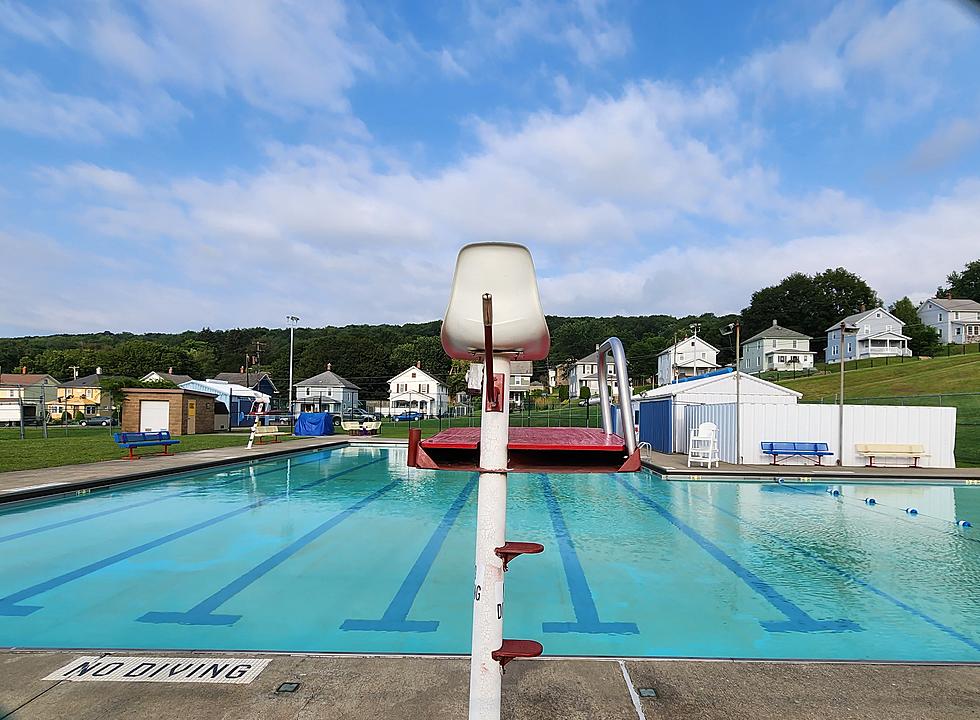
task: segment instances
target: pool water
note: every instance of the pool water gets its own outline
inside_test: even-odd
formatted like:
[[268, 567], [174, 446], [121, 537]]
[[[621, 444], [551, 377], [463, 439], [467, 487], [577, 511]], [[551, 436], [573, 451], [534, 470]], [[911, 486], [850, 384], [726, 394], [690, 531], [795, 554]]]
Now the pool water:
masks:
[[[408, 653], [465, 653], [469, 652], [477, 475], [469, 473], [440, 473], [406, 468], [405, 448], [346, 447], [195, 472], [68, 497], [0, 506], [0, 646]], [[508, 539], [544, 543], [545, 553], [515, 559], [506, 577], [505, 637], [539, 639], [551, 655], [980, 661], [980, 531], [954, 522], [965, 517], [980, 527], [980, 487], [669, 482], [645, 472], [634, 474], [556, 475], [514, 474], [509, 477]]]

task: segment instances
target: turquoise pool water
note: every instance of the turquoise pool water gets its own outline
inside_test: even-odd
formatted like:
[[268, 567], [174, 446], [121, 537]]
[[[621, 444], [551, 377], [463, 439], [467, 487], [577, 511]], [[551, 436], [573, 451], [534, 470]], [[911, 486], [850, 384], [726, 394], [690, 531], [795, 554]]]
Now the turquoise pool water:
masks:
[[[69, 497], [0, 507], [0, 646], [307, 651], [374, 653], [467, 653], [469, 648], [476, 475], [408, 470], [404, 450], [360, 447], [335, 449], [192, 473]], [[812, 484], [668, 482], [643, 472], [635, 475], [511, 475], [509, 488], [508, 539], [543, 542], [545, 554], [515, 559], [506, 578], [505, 636], [541, 640], [547, 654], [578, 655], [980, 661], [980, 531], [955, 525], [961, 517], [980, 525], [980, 487], [833, 485]]]

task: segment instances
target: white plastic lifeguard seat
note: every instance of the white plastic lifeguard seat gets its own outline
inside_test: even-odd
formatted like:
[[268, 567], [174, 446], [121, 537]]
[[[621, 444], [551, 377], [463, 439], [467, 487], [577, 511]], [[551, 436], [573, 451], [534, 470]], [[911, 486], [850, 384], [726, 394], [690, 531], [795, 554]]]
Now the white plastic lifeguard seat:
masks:
[[493, 312], [493, 353], [514, 359], [539, 360], [547, 358], [550, 348], [550, 335], [540, 303], [533, 260], [526, 246], [509, 243], [488, 242], [466, 245], [458, 254], [450, 298], [441, 330], [442, 345], [451, 358], [471, 360], [484, 355], [486, 349], [483, 316], [483, 294], [492, 294]]

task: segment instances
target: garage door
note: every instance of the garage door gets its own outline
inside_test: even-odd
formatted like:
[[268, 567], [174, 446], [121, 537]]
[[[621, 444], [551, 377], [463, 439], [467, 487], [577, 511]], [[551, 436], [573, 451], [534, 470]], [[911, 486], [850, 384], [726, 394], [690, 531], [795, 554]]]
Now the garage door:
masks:
[[169, 431], [169, 401], [149, 400], [143, 400], [140, 404], [140, 431]]

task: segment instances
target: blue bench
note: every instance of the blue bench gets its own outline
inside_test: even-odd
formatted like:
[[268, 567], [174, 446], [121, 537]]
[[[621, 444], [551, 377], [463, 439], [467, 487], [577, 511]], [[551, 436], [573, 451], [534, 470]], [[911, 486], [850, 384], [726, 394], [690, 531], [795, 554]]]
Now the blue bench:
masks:
[[822, 465], [822, 457], [835, 454], [829, 448], [827, 443], [817, 442], [761, 442], [761, 448], [763, 454], [772, 456], [772, 464], [777, 464], [778, 456], [809, 458], [816, 458], [816, 464]]
[[163, 446], [164, 450], [162, 454], [167, 455], [169, 446], [179, 444], [179, 440], [172, 439], [168, 430], [158, 432], [118, 432], [113, 435], [114, 441], [122, 448], [129, 450], [128, 460], [139, 459], [139, 455], [134, 454], [135, 448], [155, 446]]

